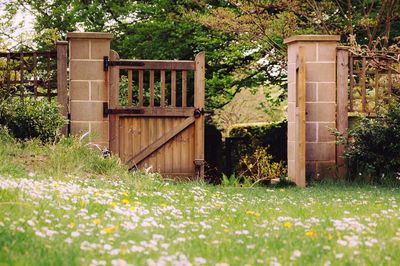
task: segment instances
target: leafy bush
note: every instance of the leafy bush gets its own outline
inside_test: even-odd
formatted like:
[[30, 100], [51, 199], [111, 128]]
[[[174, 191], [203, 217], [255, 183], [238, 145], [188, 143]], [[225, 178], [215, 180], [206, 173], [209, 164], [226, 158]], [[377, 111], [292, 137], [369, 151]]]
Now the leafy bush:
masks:
[[345, 156], [349, 161], [350, 176], [354, 179], [358, 176], [367, 176], [370, 181], [379, 183], [387, 179], [394, 178], [400, 173], [400, 104], [396, 103], [391, 105], [386, 113], [376, 118], [361, 118], [360, 123], [348, 132], [350, 139], [345, 141], [346, 147]]
[[241, 160], [242, 171], [240, 175], [242, 176], [251, 177], [252, 181], [257, 183], [262, 182], [268, 182], [272, 179], [280, 178], [285, 177], [287, 172], [283, 162], [273, 162], [272, 159], [273, 159], [272, 155], [268, 153], [268, 147], [260, 147], [255, 150], [254, 154], [250, 155], [245, 155]]
[[60, 112], [57, 103], [54, 101], [50, 102], [46, 99], [20, 98], [9, 98], [8, 100], [1, 103], [0, 106], [0, 124], [6, 126], [10, 131], [13, 136], [19, 139], [25, 139], [38, 138], [44, 142], [55, 138], [60, 128], [66, 123]]
[[230, 128], [229, 133], [229, 137], [241, 137], [246, 139], [250, 141], [250, 143], [246, 143], [245, 147], [243, 147], [245, 150], [241, 152], [247, 154], [252, 154], [259, 147], [265, 147], [269, 146], [269, 152], [273, 157], [275, 161], [286, 161], [287, 157], [287, 120], [282, 120], [282, 121], [263, 124], [252, 124], [236, 125]]

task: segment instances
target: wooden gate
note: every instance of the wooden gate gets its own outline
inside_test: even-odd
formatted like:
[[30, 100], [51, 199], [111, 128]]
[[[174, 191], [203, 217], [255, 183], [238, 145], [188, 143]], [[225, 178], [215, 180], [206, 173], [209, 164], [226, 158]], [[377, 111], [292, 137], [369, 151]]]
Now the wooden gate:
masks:
[[111, 51], [110, 58], [104, 58], [104, 66], [106, 82], [109, 86], [109, 103], [104, 105], [104, 114], [109, 116], [110, 151], [117, 155], [131, 168], [144, 169], [160, 173], [164, 176], [187, 178], [204, 178], [204, 117], [205, 53], [199, 53], [193, 61], [159, 60], [120, 60], [118, 55], [115, 51]]

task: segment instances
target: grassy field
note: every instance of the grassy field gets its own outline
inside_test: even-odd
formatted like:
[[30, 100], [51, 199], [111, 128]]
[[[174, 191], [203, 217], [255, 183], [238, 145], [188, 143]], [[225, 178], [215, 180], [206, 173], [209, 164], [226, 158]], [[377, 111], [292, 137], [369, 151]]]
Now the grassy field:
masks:
[[236, 265], [399, 265], [400, 223], [399, 208], [400, 196], [399, 189], [368, 186], [330, 185], [315, 185], [305, 189], [289, 188], [233, 188], [207, 185], [202, 183], [174, 183], [162, 181], [154, 174], [130, 173], [115, 159], [102, 159], [78, 140], [64, 139], [59, 144], [43, 146], [36, 142], [18, 143], [0, 133], [0, 265]]

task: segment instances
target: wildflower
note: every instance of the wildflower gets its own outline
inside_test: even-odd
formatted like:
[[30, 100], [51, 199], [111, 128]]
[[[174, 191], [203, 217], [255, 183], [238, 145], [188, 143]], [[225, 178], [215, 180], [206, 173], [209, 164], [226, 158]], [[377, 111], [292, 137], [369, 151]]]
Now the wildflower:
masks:
[[251, 215], [255, 214], [254, 213], [253, 211], [246, 211], [246, 214]]
[[96, 219], [92, 221], [94, 222], [94, 224], [98, 225], [102, 222], [101, 221], [100, 219]]
[[122, 200], [123, 204], [127, 205], [125, 204], [129, 204], [129, 200], [128, 199], [124, 199]]
[[305, 235], [308, 237], [313, 237], [317, 235], [317, 232], [313, 229], [311, 230], [306, 232]]
[[71, 233], [71, 236], [75, 238], [79, 236], [81, 234], [79, 232], [75, 231]]
[[163, 208], [167, 208], [167, 205], [164, 203], [163, 203], [159, 205]]
[[285, 192], [285, 189], [279, 189], [280, 192]]
[[113, 206], [113, 209], [116, 205], [116, 203], [115, 202], [111, 202], [110, 204], [112, 208]]
[[128, 193], [126, 191], [121, 194], [125, 197], [128, 197]]
[[290, 228], [294, 225], [290, 222], [286, 222], [282, 225], [286, 228]]
[[111, 227], [107, 227], [103, 229], [103, 232], [107, 234], [112, 234], [116, 229], [116, 227], [112, 226]]

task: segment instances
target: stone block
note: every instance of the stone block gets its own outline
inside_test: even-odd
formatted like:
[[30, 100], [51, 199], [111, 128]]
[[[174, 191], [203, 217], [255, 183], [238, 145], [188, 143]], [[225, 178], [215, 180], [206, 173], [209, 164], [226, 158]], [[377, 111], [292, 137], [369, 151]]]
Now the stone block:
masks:
[[296, 142], [294, 141], [288, 141], [287, 152], [288, 156], [288, 160], [295, 160], [295, 154]]
[[336, 60], [336, 51], [337, 43], [335, 42], [321, 42], [319, 43], [318, 44], [318, 61], [326, 61], [335, 62]]
[[87, 122], [78, 122], [72, 121], [71, 124], [71, 134], [74, 135], [81, 135], [89, 131], [89, 123]]
[[296, 64], [294, 63], [288, 63], [288, 83], [291, 84], [293, 83], [294, 85], [296, 82]]
[[306, 63], [306, 81], [309, 82], [336, 82], [336, 72], [335, 63]]
[[326, 161], [335, 160], [336, 154], [336, 147], [335, 143], [328, 143], [324, 142], [326, 143], [306, 143], [306, 160], [321, 161]]
[[306, 121], [311, 122], [331, 122], [336, 121], [336, 104], [334, 103], [306, 103]]
[[294, 181], [295, 171], [295, 161], [293, 160], [288, 160], [288, 174], [289, 180]]
[[92, 137], [92, 141], [96, 142], [108, 142], [109, 140], [109, 125], [108, 121], [104, 122], [90, 122]]
[[295, 117], [296, 107], [294, 102], [290, 102], [289, 101], [287, 110], [288, 114], [288, 122], [295, 122]]
[[306, 102], [313, 102], [317, 101], [317, 84], [315, 83], [307, 83], [306, 81]]
[[298, 55], [299, 47], [302, 46], [304, 50], [305, 60], [307, 62], [312, 61], [316, 61], [317, 55], [316, 43], [308, 42], [297, 42], [299, 43], [295, 43], [288, 46], [288, 63], [295, 63], [296, 65]]
[[295, 131], [296, 131], [295, 127], [296, 123], [294, 122], [288, 122], [288, 130], [287, 134], [289, 143], [291, 141], [295, 141]]
[[71, 112], [71, 120], [74, 121], [108, 121], [106, 120], [108, 119], [103, 117], [103, 103], [101, 102], [73, 102], [73, 100], [70, 104]]
[[318, 176], [320, 180], [333, 179], [335, 179], [337, 175], [335, 174], [337, 173], [336, 169], [336, 165], [335, 161], [328, 161], [326, 162], [317, 162], [316, 167], [317, 167], [316, 171]]
[[98, 101], [108, 101], [108, 92], [105, 87], [104, 85], [104, 81], [91, 81], [91, 100]]
[[76, 80], [104, 80], [103, 62], [101, 61], [77, 61], [71, 60], [70, 63], [70, 79], [71, 81]]
[[306, 177], [309, 178], [313, 179], [315, 177], [316, 173], [316, 162], [314, 161], [306, 161]]
[[104, 56], [109, 56], [110, 50], [110, 40], [94, 39], [92, 40], [91, 41], [91, 59], [103, 59]]
[[89, 40], [82, 40], [76, 39], [70, 41], [70, 59], [89, 59]]
[[336, 137], [332, 134], [330, 129], [332, 129], [336, 128], [336, 123], [332, 122], [333, 123], [323, 123], [319, 122], [318, 125], [318, 141], [321, 142], [334, 142], [336, 141]]
[[296, 100], [296, 83], [288, 83], [288, 102], [295, 102]]
[[318, 83], [318, 101], [327, 102], [336, 102], [336, 84], [332, 82], [333, 83]]
[[71, 81], [70, 84], [70, 100], [89, 100], [89, 82], [87, 81]]
[[312, 123], [306, 122], [306, 141], [309, 142], [316, 142], [317, 140], [317, 123]]

